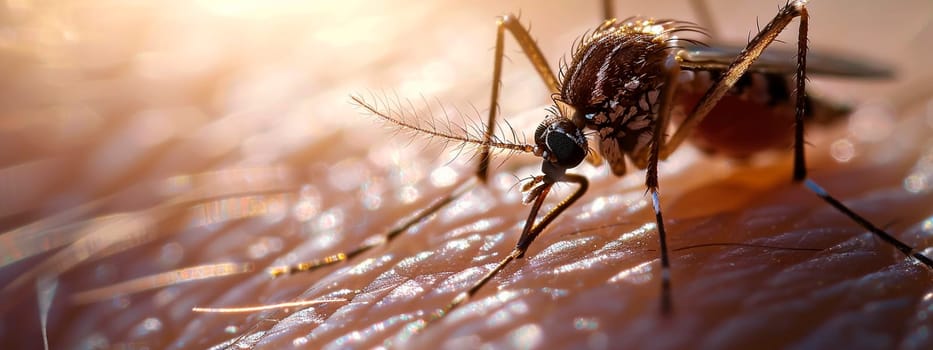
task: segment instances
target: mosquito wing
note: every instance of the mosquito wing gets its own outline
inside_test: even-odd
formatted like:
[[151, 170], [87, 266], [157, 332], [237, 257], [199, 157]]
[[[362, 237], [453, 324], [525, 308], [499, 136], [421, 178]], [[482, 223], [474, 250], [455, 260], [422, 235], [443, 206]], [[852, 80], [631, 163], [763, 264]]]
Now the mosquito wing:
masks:
[[[894, 74], [893, 70], [881, 64], [843, 54], [821, 53], [815, 53], [811, 51], [807, 55], [807, 70], [808, 74], [871, 79], [879, 79], [892, 78]], [[704, 70], [725, 70], [738, 55], [743, 47], [685, 45], [682, 55], [683, 60], [682, 67], [687, 69]], [[751, 67], [751, 70], [769, 73], [792, 74], [795, 68], [796, 52], [791, 50], [772, 49], [768, 48]]]

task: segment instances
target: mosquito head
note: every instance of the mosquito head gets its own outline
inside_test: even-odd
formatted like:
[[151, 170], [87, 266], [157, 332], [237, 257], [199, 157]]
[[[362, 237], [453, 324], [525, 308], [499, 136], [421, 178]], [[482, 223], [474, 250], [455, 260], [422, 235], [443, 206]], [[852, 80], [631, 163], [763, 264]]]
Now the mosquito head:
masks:
[[564, 173], [567, 169], [576, 167], [586, 158], [588, 149], [587, 141], [582, 130], [567, 118], [553, 116], [545, 119], [536, 129], [534, 138], [535, 142], [535, 153], [543, 158], [542, 171], [554, 180], [562, 178]]

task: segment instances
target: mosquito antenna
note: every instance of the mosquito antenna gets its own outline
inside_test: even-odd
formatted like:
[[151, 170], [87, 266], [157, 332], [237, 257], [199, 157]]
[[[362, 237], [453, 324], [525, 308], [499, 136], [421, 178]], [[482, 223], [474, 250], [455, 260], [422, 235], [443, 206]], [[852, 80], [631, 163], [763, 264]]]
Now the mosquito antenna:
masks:
[[359, 96], [351, 96], [353, 102], [378, 117], [401, 129], [425, 134], [429, 136], [436, 137], [452, 142], [459, 142], [463, 144], [470, 144], [481, 147], [486, 146], [497, 149], [517, 152], [534, 153], [534, 146], [522, 143], [505, 141], [494, 135], [488, 141], [478, 136], [462, 125], [460, 128], [466, 133], [458, 134], [440, 129], [435, 125], [436, 121], [429, 118], [425, 120], [426, 126], [418, 121], [409, 121], [407, 115], [416, 113], [412, 110], [409, 114], [397, 99], [394, 109], [390, 101], [383, 101], [387, 108], [387, 112], [382, 112], [378, 108], [364, 100]]

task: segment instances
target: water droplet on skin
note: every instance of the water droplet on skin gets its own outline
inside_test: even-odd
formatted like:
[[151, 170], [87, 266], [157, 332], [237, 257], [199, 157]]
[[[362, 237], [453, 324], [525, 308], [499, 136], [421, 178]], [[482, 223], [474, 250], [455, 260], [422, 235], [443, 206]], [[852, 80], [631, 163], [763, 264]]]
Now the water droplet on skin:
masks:
[[158, 331], [162, 329], [162, 322], [158, 318], [150, 317], [145, 319], [139, 324], [137, 326], [134, 331], [134, 335], [140, 337], [145, 336]]
[[292, 345], [296, 347], [300, 347], [305, 345], [309, 342], [307, 338], [303, 337], [297, 337], [299, 338], [295, 338], [292, 342]]
[[856, 153], [855, 148], [853, 144], [850, 140], [846, 139], [841, 139], [836, 141], [831, 145], [830, 152], [831, 156], [838, 162], [847, 162], [851, 160], [855, 157]]
[[510, 333], [508, 337], [509, 337], [512, 348], [519, 349], [530, 349], [538, 347], [542, 339], [543, 333], [542, 329], [537, 324], [530, 324], [521, 327]]
[[599, 321], [595, 318], [578, 317], [574, 319], [574, 328], [578, 330], [588, 330], [590, 331], [598, 329], [599, 325]]
[[904, 179], [904, 189], [911, 193], [917, 194], [925, 192], [929, 189], [930, 185], [927, 177], [921, 174], [912, 174]]
[[455, 183], [457, 179], [458, 173], [449, 166], [444, 166], [438, 168], [431, 172], [430, 179], [432, 184], [437, 187], [446, 187], [451, 185]]
[[420, 196], [419, 190], [412, 186], [405, 186], [398, 192], [397, 197], [399, 201], [405, 204], [409, 204], [417, 200]]

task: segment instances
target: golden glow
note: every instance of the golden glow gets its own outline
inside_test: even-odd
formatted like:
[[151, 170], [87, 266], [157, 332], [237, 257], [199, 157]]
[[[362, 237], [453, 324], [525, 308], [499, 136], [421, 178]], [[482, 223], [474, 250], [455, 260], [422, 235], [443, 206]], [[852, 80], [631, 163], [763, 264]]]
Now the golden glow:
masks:
[[202, 7], [210, 13], [224, 16], [235, 17], [248, 17], [261, 18], [284, 14], [304, 7], [309, 7], [311, 4], [327, 6], [330, 2], [313, 2], [293, 0], [278, 0], [273, 2], [257, 0], [199, 0], [194, 2], [197, 5]]

